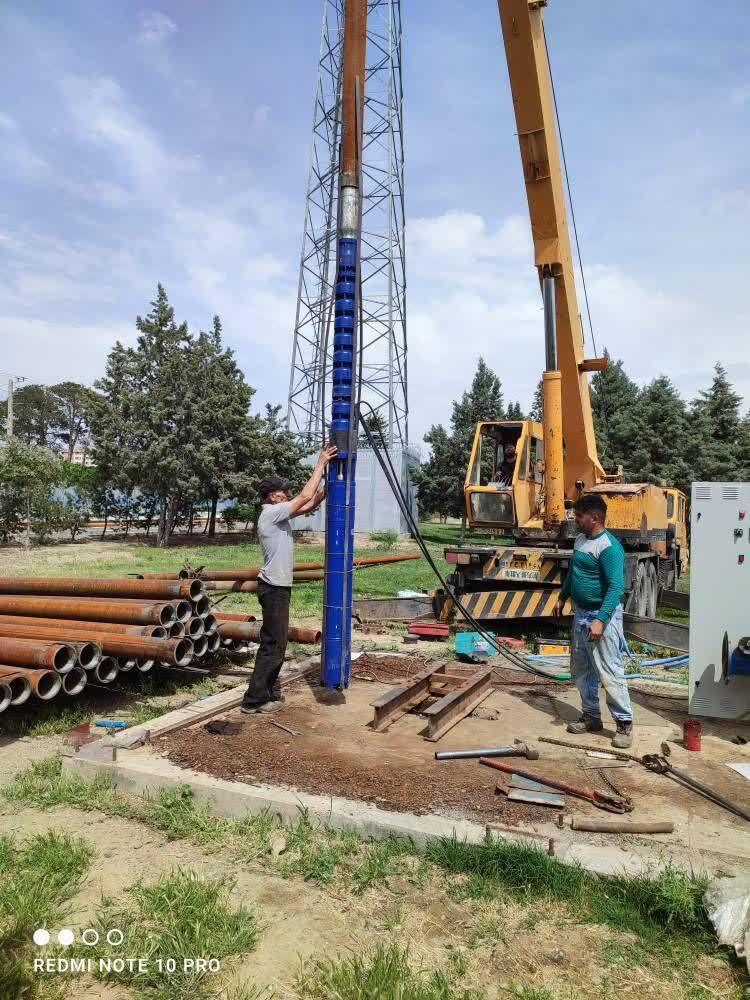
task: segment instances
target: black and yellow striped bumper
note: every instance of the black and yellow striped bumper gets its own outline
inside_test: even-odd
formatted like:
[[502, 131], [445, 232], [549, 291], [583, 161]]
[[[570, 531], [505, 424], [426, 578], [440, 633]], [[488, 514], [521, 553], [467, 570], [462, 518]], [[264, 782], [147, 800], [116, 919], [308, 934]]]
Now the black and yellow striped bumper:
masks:
[[[560, 588], [529, 588], [488, 591], [463, 594], [460, 598], [461, 605], [474, 617], [481, 620], [513, 619], [526, 618], [551, 617], [553, 609], [560, 595]], [[564, 610], [564, 614], [572, 614], [572, 605], [567, 601]]]

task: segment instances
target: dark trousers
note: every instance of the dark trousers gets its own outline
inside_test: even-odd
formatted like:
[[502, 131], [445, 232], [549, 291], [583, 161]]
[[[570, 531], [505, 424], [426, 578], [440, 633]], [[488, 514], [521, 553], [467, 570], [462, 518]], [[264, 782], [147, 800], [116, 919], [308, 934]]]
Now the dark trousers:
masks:
[[260, 643], [253, 672], [243, 699], [243, 704], [247, 706], [257, 706], [274, 699], [272, 693], [282, 667], [288, 641], [289, 613], [291, 588], [274, 586], [259, 578], [257, 595], [264, 615], [260, 635]]

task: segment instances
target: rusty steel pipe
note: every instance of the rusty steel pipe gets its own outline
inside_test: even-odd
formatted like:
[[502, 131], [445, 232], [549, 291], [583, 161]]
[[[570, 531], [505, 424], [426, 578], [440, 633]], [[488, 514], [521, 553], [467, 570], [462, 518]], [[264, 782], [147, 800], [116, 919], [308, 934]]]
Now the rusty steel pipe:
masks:
[[219, 622], [224, 621], [232, 621], [249, 623], [257, 620], [256, 616], [249, 614], [240, 613], [220, 612], [216, 609], [213, 613], [213, 617]]
[[195, 600], [204, 594], [203, 583], [198, 579], [163, 581], [152, 581], [120, 578], [84, 579], [60, 577], [0, 577], [0, 594], [15, 595], [46, 595], [58, 597], [66, 596], [149, 599], [166, 600], [180, 598]]
[[210, 613], [212, 609], [212, 604], [208, 597], [205, 595], [198, 600], [193, 602], [192, 603], [192, 614], [202, 617], [204, 617]]
[[136, 658], [118, 657], [117, 660], [119, 671], [121, 673], [125, 673], [134, 670], [136, 666]]
[[221, 639], [220, 634], [216, 631], [215, 631], [206, 636], [208, 647], [208, 653], [212, 654], [217, 652], [221, 647]]
[[208, 635], [216, 631], [217, 625], [217, 620], [214, 614], [210, 613], [203, 619], [204, 629], [204, 633]]
[[71, 644], [34, 637], [18, 638], [4, 636], [0, 638], [0, 663], [11, 666], [21, 666], [54, 669], [60, 673], [69, 672], [77, 662], [77, 651]]
[[173, 621], [175, 620], [184, 624], [195, 614], [198, 614], [194, 610], [192, 602], [186, 600], [170, 601], [168, 606], [172, 608], [174, 615]]
[[10, 667], [0, 667], [0, 681], [8, 685], [11, 691], [11, 706], [18, 706], [24, 704], [31, 696], [32, 690], [30, 681], [24, 671]]
[[[71, 643], [66, 645], [34, 633], [27, 627], [23, 627], [26, 638], [16, 640], [25, 644], [67, 647], [76, 663], [77, 651], [73, 646], [75, 642], [84, 639], [96, 644], [107, 655], [161, 659], [172, 661], [177, 665], [187, 665], [192, 655], [192, 643], [185, 638], [176, 639], [154, 638], [96, 631], [95, 629], [81, 629], [71, 636]], [[17, 641], [0, 639], [0, 660], [3, 660], [3, 642]], [[40, 663], [40, 667], [52, 664]]]
[[[209, 581], [205, 584], [207, 591], [219, 592], [256, 593], [258, 588], [258, 582], [253, 580], [245, 581], [238, 580], [231, 582]], [[293, 578], [293, 584], [303, 584], [312, 581], [320, 581], [324, 579], [324, 573], [321, 571], [312, 571], [314, 572], [294, 573]]]
[[[38, 617], [55, 617], [63, 619], [114, 622], [145, 625], [151, 624], [162, 625], [175, 619], [175, 607], [170, 603], [158, 603], [121, 600], [109, 600], [98, 598], [84, 598], [36, 596], [18, 596], [0, 595], [0, 614], [27, 615]], [[183, 602], [189, 607], [190, 602]]]
[[36, 698], [43, 701], [48, 701], [53, 699], [60, 692], [62, 685], [62, 678], [60, 674], [52, 670], [26, 668], [22, 668], [30, 683], [33, 692]]
[[90, 641], [85, 642], [71, 641], [70, 644], [76, 649], [78, 656], [76, 664], [86, 671], [91, 671], [95, 669], [101, 661], [103, 654], [103, 650], [97, 643]]
[[4, 712], [10, 705], [12, 701], [12, 693], [10, 685], [4, 681], [0, 681], [0, 713]]
[[70, 696], [74, 696], [80, 694], [87, 684], [87, 673], [81, 668], [76, 666], [70, 671], [62, 676], [62, 688], [64, 693]]
[[137, 658], [135, 661], [135, 668], [140, 673], [146, 673], [152, 670], [156, 662], [154, 659], [142, 658]]
[[[262, 622], [249, 623], [220, 621], [216, 627], [222, 637], [239, 640], [246, 642], [251, 641], [256, 643], [259, 639], [262, 626]], [[295, 642], [315, 644], [321, 642], [321, 630], [314, 628], [289, 626], [288, 633], [288, 640]]]
[[24, 625], [36, 627], [44, 627], [52, 631], [67, 635], [70, 628], [90, 627], [97, 630], [150, 637], [162, 638], [167, 636], [167, 628], [160, 625], [132, 625], [120, 623], [62, 619], [30, 616], [0, 615], [0, 625]]
[[115, 680], [119, 672], [119, 666], [116, 658], [109, 656], [105, 656], [100, 661], [95, 670], [94, 675], [97, 681], [103, 684], [110, 684]]
[[208, 651], [208, 639], [204, 636], [198, 636], [193, 641], [195, 658], [205, 656]]
[[185, 633], [188, 638], [194, 639], [204, 635], [205, 631], [204, 619], [200, 617], [192, 617], [185, 625]]
[[185, 636], [186, 632], [186, 626], [184, 622], [175, 621], [169, 626], [168, 635], [172, 638], [179, 638]]
[[[198, 579], [208, 582], [226, 581], [237, 582], [256, 581], [262, 566], [212, 570], [205, 569], [200, 571]], [[419, 559], [423, 558], [420, 553], [403, 553], [398, 555], [365, 557], [355, 557], [352, 564], [356, 567], [374, 566]], [[293, 570], [295, 575], [316, 571], [320, 571], [324, 569], [323, 561], [294, 563]]]

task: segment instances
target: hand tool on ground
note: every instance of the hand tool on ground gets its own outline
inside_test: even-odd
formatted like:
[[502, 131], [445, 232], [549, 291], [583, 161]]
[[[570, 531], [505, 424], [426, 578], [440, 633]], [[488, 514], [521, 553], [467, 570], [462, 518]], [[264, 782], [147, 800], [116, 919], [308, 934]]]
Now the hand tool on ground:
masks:
[[672, 833], [674, 829], [674, 823], [667, 821], [645, 821], [613, 820], [573, 816], [571, 820], [571, 829], [580, 831], [610, 833]]
[[632, 804], [620, 798], [600, 792], [592, 788], [573, 786], [559, 780], [532, 772], [526, 771], [494, 759], [484, 757], [479, 759], [480, 763], [504, 772], [521, 776], [591, 802], [599, 808], [612, 812], [621, 813], [632, 811]]
[[750, 822], [750, 811], [724, 797], [705, 784], [690, 776], [685, 772], [676, 768], [664, 757], [657, 754], [650, 754], [643, 757], [642, 762], [644, 766], [655, 773], [666, 774], [717, 804]]
[[[577, 750], [590, 751], [600, 749], [595, 746], [575, 743], [567, 741], [564, 741], [542, 736], [538, 738], [539, 742], [551, 744]], [[613, 748], [612, 750], [606, 749], [607, 753], [618, 759], [632, 760], [638, 763], [642, 763], [641, 758], [635, 755]]]
[[300, 733], [282, 724], [277, 721], [272, 719], [268, 719], [268, 722], [272, 725], [286, 732], [291, 735], [296, 736], [300, 735]]
[[579, 760], [576, 765], [582, 770], [587, 771], [605, 769], [615, 769], [628, 768], [632, 766], [632, 762], [628, 761], [617, 761], [610, 763], [604, 763], [588, 764], [584, 761]]
[[524, 743], [520, 743], [511, 746], [492, 748], [470, 749], [435, 752], [435, 760], [468, 759], [486, 757], [502, 757], [523, 756], [531, 760], [539, 759], [539, 751], [534, 747]]
[[596, 769], [600, 779], [608, 788], [612, 792], [624, 801], [629, 803], [632, 809], [633, 806], [632, 801], [629, 796], [625, 795], [615, 784], [607, 774], [602, 769]]

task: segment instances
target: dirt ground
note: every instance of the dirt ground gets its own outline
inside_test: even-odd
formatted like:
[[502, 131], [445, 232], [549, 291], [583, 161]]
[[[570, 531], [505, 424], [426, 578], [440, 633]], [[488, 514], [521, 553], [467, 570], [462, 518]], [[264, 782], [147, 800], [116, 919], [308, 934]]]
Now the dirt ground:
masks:
[[[222, 716], [240, 722], [240, 732], [233, 736], [211, 734], [198, 725], [158, 740], [153, 749], [180, 766], [241, 782], [279, 784], [298, 790], [372, 802], [386, 809], [422, 814], [430, 812], [554, 833], [551, 809], [511, 802], [494, 792], [499, 774], [473, 760], [436, 762], [434, 750], [511, 744], [516, 739], [536, 743], [539, 736], [578, 741], [565, 733], [565, 724], [579, 713], [574, 689], [510, 670], [497, 672], [495, 691], [471, 714], [435, 744], [424, 740], [425, 718], [408, 713], [383, 733], [373, 732], [371, 702], [390, 687], [423, 668], [426, 658], [364, 655], [352, 664], [352, 685], [343, 697], [303, 681], [289, 690], [284, 708], [272, 717], [242, 715], [237, 709]], [[634, 804], [633, 819], [672, 819], [676, 833], [647, 840], [670, 845], [679, 853], [683, 846], [713, 859], [714, 866], [730, 862], [750, 867], [750, 843], [746, 822], [670, 779], [633, 765], [604, 772]], [[701, 754], [683, 750], [680, 735], [685, 712], [679, 701], [656, 695], [633, 694], [636, 727], [633, 753], [658, 752], [663, 741], [672, 749], [671, 761], [734, 802], [750, 802], [749, 783], [726, 765], [729, 761], [749, 761], [750, 747], [732, 744], [731, 737], [738, 732], [750, 739], [750, 727], [707, 722]], [[518, 766], [574, 784], [609, 791], [598, 772], [587, 769], [605, 762], [578, 752], [539, 743], [540, 760], [513, 759]], [[608, 816], [586, 801], [567, 796], [565, 814]], [[607, 751], [613, 730], [589, 738], [592, 750]], [[270, 717], [300, 734], [293, 736], [268, 723]]]

